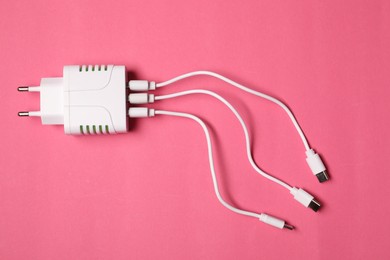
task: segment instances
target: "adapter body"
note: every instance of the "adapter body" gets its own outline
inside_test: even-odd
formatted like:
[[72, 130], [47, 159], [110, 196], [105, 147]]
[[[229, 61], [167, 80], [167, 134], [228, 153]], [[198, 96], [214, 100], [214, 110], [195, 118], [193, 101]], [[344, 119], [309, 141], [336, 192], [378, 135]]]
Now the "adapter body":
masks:
[[39, 87], [29, 87], [27, 91], [36, 92], [40, 92], [40, 112], [29, 112], [28, 116], [40, 116], [43, 124], [63, 124], [65, 133], [78, 135], [83, 134], [109, 134], [127, 132], [128, 129], [126, 90], [126, 71], [125, 66], [107, 65], [97, 66], [99, 65], [79, 66], [65, 66], [63, 70], [63, 78], [42, 78], [41, 83]]

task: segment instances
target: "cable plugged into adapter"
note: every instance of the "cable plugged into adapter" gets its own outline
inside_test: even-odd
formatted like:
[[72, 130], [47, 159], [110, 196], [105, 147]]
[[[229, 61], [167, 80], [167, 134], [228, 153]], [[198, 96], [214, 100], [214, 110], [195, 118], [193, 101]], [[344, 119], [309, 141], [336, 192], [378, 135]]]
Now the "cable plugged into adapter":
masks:
[[40, 92], [40, 111], [24, 112], [19, 112], [18, 116], [37, 116], [41, 117], [42, 124], [57, 125], [64, 125], [64, 130], [66, 134], [105, 134], [122, 133], [128, 131], [128, 122], [126, 110], [127, 106], [126, 97], [126, 73], [125, 66], [104, 65], [100, 66], [85, 65], [81, 66], [65, 66], [63, 70], [63, 77], [47, 78], [42, 78], [40, 86], [36, 87], [19, 87], [18, 90], [24, 92]]
[[[307, 140], [303, 132], [291, 110], [281, 101], [276, 98], [258, 91], [256, 91], [219, 74], [214, 72], [208, 71], [196, 71], [187, 73], [170, 79], [166, 81], [157, 83], [153, 81], [141, 80], [130, 80], [129, 85], [130, 90], [135, 91], [143, 91], [154, 90], [158, 88], [164, 87], [187, 78], [198, 76], [208, 76], [216, 78], [229, 84], [241, 90], [269, 101], [272, 102], [280, 107], [286, 112], [297, 131], [305, 147], [307, 156], [307, 162], [313, 173], [318, 179], [321, 183], [327, 181], [329, 177], [320, 157], [311, 149]], [[142, 101], [138, 100], [138, 102], [144, 102], [142, 103], [135, 103], [140, 104], [153, 103], [148, 101], [148, 99], [143, 99]], [[133, 100], [129, 97], [130, 102]]]

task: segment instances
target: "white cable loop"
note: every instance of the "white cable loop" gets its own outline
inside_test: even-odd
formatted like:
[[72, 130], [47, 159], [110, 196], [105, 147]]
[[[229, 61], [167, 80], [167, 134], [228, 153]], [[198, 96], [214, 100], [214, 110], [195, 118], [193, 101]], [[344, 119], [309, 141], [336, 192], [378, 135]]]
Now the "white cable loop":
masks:
[[196, 94], [204, 94], [209, 95], [217, 99], [226, 105], [234, 114], [237, 118], [241, 125], [243, 129], [246, 141], [246, 146], [247, 156], [249, 161], [251, 165], [254, 169], [256, 171], [264, 177], [278, 184], [291, 191], [292, 187], [284, 182], [268, 174], [259, 168], [256, 164], [253, 158], [251, 151], [250, 139], [249, 132], [244, 121], [236, 109], [225, 99], [216, 93], [208, 90], [197, 89], [193, 90], [190, 90], [171, 94], [159, 96], [155, 96], [155, 100], [161, 100], [173, 98], [187, 95]]
[[212, 145], [210, 135], [207, 127], [205, 123], [199, 118], [191, 114], [185, 113], [176, 112], [159, 110], [155, 110], [155, 114], [158, 115], [166, 115], [186, 118], [191, 119], [195, 121], [200, 124], [200, 125], [204, 131], [206, 137], [208, 149], [209, 163], [215, 192], [217, 197], [221, 204], [230, 210], [236, 213], [260, 219], [261, 214], [256, 213], [239, 209], [232, 206], [225, 201], [223, 199], [219, 191], [216, 175], [214, 167], [214, 162], [212, 152]]
[[307, 140], [303, 132], [293, 114], [290, 110], [284, 103], [277, 99], [273, 97], [263, 93], [254, 90], [244, 86], [232, 80], [214, 72], [206, 71], [196, 71], [187, 73], [163, 82], [155, 84], [157, 88], [163, 87], [183, 79], [190, 77], [201, 75], [205, 75], [217, 78], [240, 89], [256, 96], [258, 96], [268, 100], [278, 105], [283, 108], [290, 118], [296, 129], [301, 138], [306, 150], [307, 151], [311, 150]]

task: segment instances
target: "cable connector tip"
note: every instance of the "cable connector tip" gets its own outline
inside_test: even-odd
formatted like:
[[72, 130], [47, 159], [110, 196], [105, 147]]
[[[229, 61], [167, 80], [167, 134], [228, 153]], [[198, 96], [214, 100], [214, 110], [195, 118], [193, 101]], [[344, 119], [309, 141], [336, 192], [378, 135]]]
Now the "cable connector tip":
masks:
[[260, 216], [259, 220], [267, 224], [275, 227], [281, 229], [286, 229], [293, 230], [294, 228], [292, 225], [286, 224], [287, 223], [283, 220], [272, 216], [264, 213], [263, 212]]
[[308, 206], [310, 208], [314, 211], [317, 212], [321, 206], [321, 204], [319, 202], [314, 199], [312, 199]]
[[317, 174], [316, 175], [317, 178], [320, 183], [324, 182], [329, 180], [329, 177], [326, 170], [323, 171]]
[[307, 151], [306, 152], [307, 157], [306, 160], [313, 174], [316, 175], [317, 178], [320, 183], [322, 183], [329, 180], [329, 176], [327, 172], [326, 168], [320, 156], [312, 149], [311, 149]]
[[314, 211], [317, 212], [321, 206], [321, 204], [311, 195], [307, 192], [300, 188], [293, 187], [290, 192], [294, 197], [294, 199], [301, 203], [304, 206], [308, 208], [310, 208]]
[[293, 230], [294, 230], [294, 226], [290, 225], [285, 223], [283, 227], [284, 229]]

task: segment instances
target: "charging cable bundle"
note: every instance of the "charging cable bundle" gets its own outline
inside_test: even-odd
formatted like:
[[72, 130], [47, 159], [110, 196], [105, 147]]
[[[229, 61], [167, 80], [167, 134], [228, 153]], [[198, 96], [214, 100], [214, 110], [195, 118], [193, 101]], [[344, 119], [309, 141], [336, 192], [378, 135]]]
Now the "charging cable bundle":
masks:
[[314, 197], [304, 190], [290, 185], [275, 177], [270, 175], [259, 168], [253, 158], [251, 151], [251, 142], [246, 124], [236, 109], [223, 97], [209, 90], [195, 89], [164, 95], [156, 95], [149, 93], [156, 89], [167, 86], [190, 77], [201, 76], [201, 75], [214, 77], [246, 92], [270, 101], [281, 107], [288, 115], [295, 127], [302, 141], [306, 151], [306, 160], [312, 172], [321, 183], [329, 179], [326, 169], [319, 155], [310, 147], [304, 134], [293, 114], [285, 104], [273, 97], [246, 87], [219, 74], [208, 71], [196, 71], [179, 76], [164, 82], [157, 83], [153, 81], [139, 80], [130, 80], [128, 86], [131, 92], [128, 96], [129, 110], [126, 101], [126, 71], [124, 66], [104, 65], [87, 66], [64, 66], [64, 78], [42, 78], [40, 86], [26, 87], [19, 87], [18, 91], [40, 92], [40, 111], [26, 112], [19, 112], [19, 116], [40, 116], [43, 124], [63, 124], [66, 134], [108, 134], [128, 132], [128, 124], [127, 115], [132, 118], [152, 117], [162, 115], [187, 118], [197, 122], [202, 128], [206, 137], [210, 167], [215, 193], [221, 204], [233, 212], [243, 215], [256, 218], [265, 223], [281, 229], [286, 228], [292, 230], [293, 226], [287, 224], [284, 220], [262, 213], [257, 213], [236, 208], [225, 201], [219, 191], [214, 165], [211, 140], [209, 131], [203, 120], [192, 114], [179, 112], [160, 110], [144, 107], [135, 107], [131, 106], [153, 103], [157, 101], [195, 94], [202, 94], [212, 96], [227, 106], [233, 113], [241, 125], [245, 136], [247, 157], [254, 170], [262, 176], [271, 181], [282, 186], [289, 191], [296, 201], [317, 212], [321, 205]]

